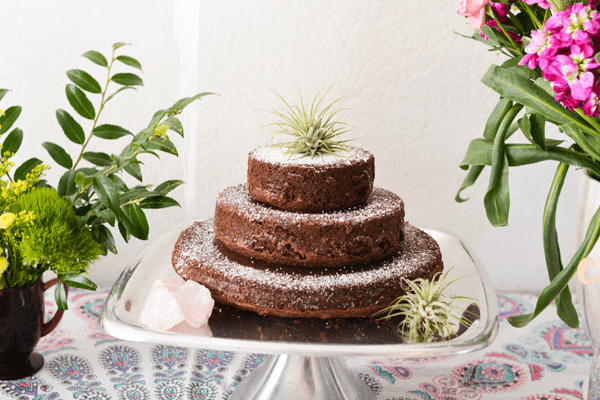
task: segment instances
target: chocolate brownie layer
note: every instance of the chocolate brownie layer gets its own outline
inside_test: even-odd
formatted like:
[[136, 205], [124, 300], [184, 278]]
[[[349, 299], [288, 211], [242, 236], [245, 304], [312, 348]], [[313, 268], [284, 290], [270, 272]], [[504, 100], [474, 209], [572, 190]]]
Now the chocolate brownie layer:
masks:
[[349, 149], [348, 153], [341, 152], [337, 155], [328, 154], [314, 158], [284, 155], [284, 148], [267, 146], [258, 148], [249, 153], [247, 178], [248, 188], [252, 198], [285, 210], [305, 212], [314, 212], [339, 210], [362, 204], [366, 201], [372, 190], [375, 175], [374, 158], [370, 152], [357, 148]]
[[216, 238], [213, 228], [213, 220], [198, 221], [182, 232], [176, 243], [172, 257], [173, 268], [183, 279], [196, 281], [209, 288], [215, 301], [266, 315], [301, 318], [332, 318], [367, 317], [388, 306], [398, 297], [405, 293], [406, 285], [402, 279], [432, 278], [444, 269], [439, 248], [435, 240], [424, 232], [410, 225], [406, 225], [406, 237], [396, 252], [381, 261], [349, 267], [320, 269], [298, 268], [265, 262], [244, 257], [229, 250]]
[[347, 210], [318, 213], [300, 213], [282, 210], [257, 202], [249, 194], [244, 184], [225, 189], [217, 197], [215, 213], [215, 232], [220, 241], [231, 250], [246, 256], [266, 261], [305, 267], [337, 267], [379, 260], [397, 250], [403, 238], [404, 214], [404, 205], [400, 197], [385, 189], [375, 188], [364, 205]]

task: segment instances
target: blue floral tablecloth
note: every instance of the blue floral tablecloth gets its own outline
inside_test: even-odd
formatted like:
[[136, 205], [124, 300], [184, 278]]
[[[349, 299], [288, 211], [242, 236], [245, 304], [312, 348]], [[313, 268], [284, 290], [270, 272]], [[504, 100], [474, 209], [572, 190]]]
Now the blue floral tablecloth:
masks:
[[[236, 386], [265, 359], [261, 354], [237, 353], [122, 341], [107, 335], [98, 326], [99, 314], [108, 291], [87, 292], [75, 290], [70, 293], [69, 310], [56, 330], [41, 340], [36, 350], [45, 357], [45, 366], [36, 376], [18, 381], [0, 382], [0, 399], [56, 399], [137, 399], [186, 399], [227, 400]], [[430, 359], [347, 359], [348, 364], [381, 400], [411, 400], [534, 399], [563, 400], [583, 399], [583, 381], [588, 379], [593, 352], [589, 341], [583, 329], [570, 329], [556, 317], [555, 308], [550, 308], [526, 328], [515, 329], [505, 321], [508, 316], [533, 310], [536, 297], [523, 294], [499, 294], [498, 299], [501, 321], [498, 337], [492, 345], [483, 350], [459, 356]], [[52, 314], [55, 308], [47, 297], [47, 313]]]

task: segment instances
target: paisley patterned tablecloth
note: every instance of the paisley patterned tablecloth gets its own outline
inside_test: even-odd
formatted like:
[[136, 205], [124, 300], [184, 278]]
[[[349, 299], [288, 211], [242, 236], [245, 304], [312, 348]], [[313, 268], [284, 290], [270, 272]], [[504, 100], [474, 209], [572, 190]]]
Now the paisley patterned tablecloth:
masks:
[[[67, 399], [87, 400], [92, 399], [194, 399], [227, 400], [240, 382], [265, 360], [262, 354], [237, 353], [122, 341], [107, 335], [98, 326], [98, 317], [108, 290], [89, 292], [73, 290], [69, 300], [69, 310], [56, 330], [41, 340], [36, 350], [45, 357], [45, 366], [37, 375], [23, 380], [0, 383], [0, 399], [34, 399], [38, 400]], [[554, 308], [549, 309], [526, 328], [515, 329], [506, 322], [507, 316], [534, 310], [535, 296], [522, 294], [499, 294], [498, 299], [501, 319], [498, 337], [492, 345], [480, 351], [458, 356], [433, 359], [347, 359], [348, 364], [381, 400], [539, 399], [558, 400], [583, 399], [583, 382], [588, 379], [593, 352], [584, 330], [567, 328], [556, 316]], [[47, 313], [51, 314], [56, 310], [47, 297]]]

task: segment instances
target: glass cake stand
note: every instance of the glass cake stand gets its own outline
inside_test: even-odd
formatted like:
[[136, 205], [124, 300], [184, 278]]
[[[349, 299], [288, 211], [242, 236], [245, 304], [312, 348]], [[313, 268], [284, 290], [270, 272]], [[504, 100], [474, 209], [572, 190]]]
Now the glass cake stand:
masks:
[[468, 329], [462, 328], [459, 335], [450, 340], [423, 344], [405, 344], [396, 329], [399, 321], [383, 321], [367, 318], [322, 320], [269, 317], [217, 304], [208, 324], [196, 329], [183, 322], [168, 332], [144, 328], [140, 322], [140, 315], [152, 285], [157, 279], [175, 275], [171, 265], [171, 252], [180, 232], [195, 221], [187, 221], [155, 239], [136, 256], [122, 273], [107, 297], [100, 318], [100, 325], [107, 333], [124, 340], [197, 348], [270, 354], [264, 362], [236, 388], [230, 400], [260, 400], [288, 399], [291, 393], [296, 400], [375, 399], [371, 391], [349, 368], [342, 357], [428, 358], [461, 354], [484, 348], [495, 339], [498, 329], [498, 313], [495, 293], [485, 271], [476, 257], [463, 241], [451, 233], [432, 229], [424, 229], [440, 246], [446, 271], [450, 268], [449, 278], [462, 277], [447, 288], [445, 294], [471, 297], [469, 309], [478, 311], [478, 316]]

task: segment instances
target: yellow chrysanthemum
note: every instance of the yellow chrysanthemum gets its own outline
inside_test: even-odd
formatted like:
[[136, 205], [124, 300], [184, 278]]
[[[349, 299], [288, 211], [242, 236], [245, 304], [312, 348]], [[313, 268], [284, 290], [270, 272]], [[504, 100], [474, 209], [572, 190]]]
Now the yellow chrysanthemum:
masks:
[[0, 218], [0, 228], [2, 229], [6, 229], [12, 225], [16, 217], [17, 216], [13, 213], [8, 212], [6, 213], [1, 215]]
[[8, 262], [6, 258], [2, 256], [1, 258], [0, 256], [0, 276], [8, 267]]

